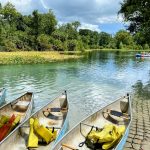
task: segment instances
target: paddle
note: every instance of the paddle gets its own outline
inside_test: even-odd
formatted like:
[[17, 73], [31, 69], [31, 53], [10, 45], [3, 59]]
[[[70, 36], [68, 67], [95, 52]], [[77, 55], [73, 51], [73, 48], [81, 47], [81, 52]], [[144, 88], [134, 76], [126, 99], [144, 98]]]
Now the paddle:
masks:
[[14, 120], [15, 120], [15, 116], [14, 113], [7, 123], [3, 125], [0, 129], [0, 141], [6, 136], [8, 132], [11, 127]]
[[69, 145], [65, 144], [61, 144], [63, 148], [64, 147], [69, 148], [69, 149], [74, 150], [80, 150], [78, 149], [77, 149]]

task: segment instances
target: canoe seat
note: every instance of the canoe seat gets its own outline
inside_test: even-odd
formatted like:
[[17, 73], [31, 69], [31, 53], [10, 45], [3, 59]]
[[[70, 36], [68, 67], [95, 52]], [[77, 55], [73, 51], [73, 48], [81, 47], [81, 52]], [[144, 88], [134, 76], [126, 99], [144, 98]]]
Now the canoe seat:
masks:
[[[48, 118], [50, 119], [57, 120], [62, 120], [63, 119], [63, 115], [60, 116], [60, 113], [63, 114], [60, 112], [64, 112], [65, 110], [65, 113], [67, 109], [57, 108], [47, 108], [47, 110], [43, 111], [43, 115]], [[54, 112], [55, 113], [57, 113], [55, 114], [52, 113]], [[57, 116], [56, 114], [58, 113], [59, 113]]]
[[[106, 111], [103, 111], [103, 113], [110, 115], [110, 116], [118, 121], [119, 121], [129, 120], [130, 118], [129, 114], [120, 112], [119, 111], [107, 109]], [[122, 120], [120, 120], [120, 119], [121, 119]]]
[[19, 101], [13, 105], [12, 106], [13, 110], [20, 112], [25, 112], [27, 109], [30, 102], [26, 101]]
[[69, 109], [65, 108], [61, 108], [57, 107], [59, 108], [55, 107], [57, 108], [47, 108], [47, 111], [52, 112], [65, 112]]

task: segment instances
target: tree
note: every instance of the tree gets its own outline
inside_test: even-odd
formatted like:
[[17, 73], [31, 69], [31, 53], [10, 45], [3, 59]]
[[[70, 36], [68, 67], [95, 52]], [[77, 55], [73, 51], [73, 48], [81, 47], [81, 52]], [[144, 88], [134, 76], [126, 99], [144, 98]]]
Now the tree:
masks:
[[5, 19], [11, 24], [15, 22], [16, 22], [16, 18], [19, 17], [17, 16], [21, 14], [19, 13], [18, 13], [14, 6], [15, 5], [13, 5], [9, 2], [2, 8], [1, 6], [1, 12], [0, 13], [3, 15], [4, 19]]
[[81, 24], [79, 21], [75, 21], [71, 23], [73, 28], [77, 31], [77, 30]]
[[124, 30], [121, 30], [117, 32], [114, 38], [116, 39], [116, 44], [117, 48], [120, 48], [120, 44], [126, 46], [126, 47], [130, 45], [133, 45], [134, 41], [133, 43], [133, 39], [129, 32], [128, 32]]
[[121, 4], [121, 8], [119, 12], [119, 13], [123, 15], [125, 21], [130, 23], [128, 27], [128, 30], [132, 33], [141, 32], [145, 38], [145, 42], [148, 41], [150, 41], [150, 14], [150, 1], [148, 0], [124, 0]]
[[84, 43], [85, 43], [91, 47], [89, 48], [98, 48], [99, 42], [99, 33], [97, 31], [93, 31], [88, 29], [80, 29], [79, 31], [79, 35], [80, 35], [83, 42]]
[[107, 46], [110, 42], [112, 38], [111, 35], [105, 32], [101, 32], [100, 34], [99, 32], [99, 46], [106, 47], [107, 47]]
[[41, 33], [41, 17], [39, 13], [38, 14], [38, 10], [34, 10], [32, 14], [31, 24], [30, 25], [31, 29], [31, 33], [30, 34], [34, 36], [34, 37], [33, 43], [34, 41], [33, 46], [37, 51], [38, 49], [38, 40], [37, 39], [38, 37]]
[[57, 23], [57, 21], [52, 11], [50, 9], [49, 12], [44, 14], [41, 14], [41, 31], [44, 35], [45, 34], [51, 35], [53, 31], [55, 31]]

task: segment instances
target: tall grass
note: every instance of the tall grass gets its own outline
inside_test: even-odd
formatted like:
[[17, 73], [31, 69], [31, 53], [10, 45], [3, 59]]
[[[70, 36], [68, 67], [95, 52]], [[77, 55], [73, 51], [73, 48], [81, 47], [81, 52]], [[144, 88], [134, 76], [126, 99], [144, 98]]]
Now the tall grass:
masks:
[[50, 51], [38, 52], [32, 51], [28, 52], [24, 51], [25, 52], [0, 52], [0, 64], [34, 64], [43, 63], [47, 63], [55, 61], [61, 61], [69, 59], [76, 59], [80, 57], [82, 57], [75, 54], [71, 55], [67, 54], [63, 53], [65, 54], [58, 53], [60, 52]]

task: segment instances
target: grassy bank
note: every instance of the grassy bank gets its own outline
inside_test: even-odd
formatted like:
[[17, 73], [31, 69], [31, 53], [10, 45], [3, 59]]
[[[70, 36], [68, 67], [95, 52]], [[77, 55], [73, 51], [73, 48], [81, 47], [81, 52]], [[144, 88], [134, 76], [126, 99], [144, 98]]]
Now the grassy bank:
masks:
[[54, 51], [50, 51], [40, 52], [31, 51], [29, 52], [0, 52], [0, 65], [5, 64], [32, 64], [43, 63], [47, 63], [57, 61], [61, 61], [71, 59], [76, 59], [82, 57], [82, 55], [72, 54], [71, 55], [69, 54], [62, 53]]

